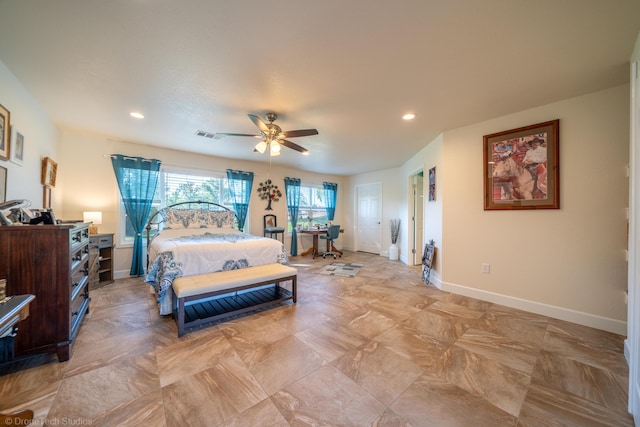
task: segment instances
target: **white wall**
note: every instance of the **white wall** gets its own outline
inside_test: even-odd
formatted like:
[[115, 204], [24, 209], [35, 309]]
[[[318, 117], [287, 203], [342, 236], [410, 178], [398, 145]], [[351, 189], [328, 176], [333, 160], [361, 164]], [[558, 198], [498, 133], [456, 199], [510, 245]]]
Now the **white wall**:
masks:
[[[443, 253], [442, 277], [443, 288], [531, 310], [625, 334], [626, 309], [624, 295], [627, 285], [625, 253], [626, 243], [626, 209], [628, 205], [628, 180], [627, 176], [629, 129], [629, 85], [563, 101], [447, 132], [444, 137], [443, 191], [446, 195], [444, 206]], [[560, 118], [560, 210], [483, 211], [483, 170], [482, 163], [483, 135], [543, 122]], [[490, 263], [490, 274], [481, 273], [481, 263]]]
[[[353, 250], [355, 246], [355, 234], [354, 225], [356, 221], [356, 186], [363, 184], [382, 183], [382, 216], [381, 225], [382, 229], [381, 256], [388, 256], [388, 249], [391, 244], [390, 225], [390, 220], [394, 218], [405, 218], [407, 210], [407, 178], [403, 177], [398, 167], [375, 172], [358, 175], [346, 178], [344, 197], [346, 201], [344, 210], [345, 230], [343, 244], [346, 249]], [[404, 237], [400, 237], [397, 245], [401, 248], [407, 245], [406, 232]], [[406, 249], [400, 249], [400, 258], [406, 263]], [[406, 224], [401, 227], [406, 228]]]
[[[103, 224], [99, 226], [99, 232], [114, 233], [118, 243], [120, 228], [119, 193], [111, 161], [107, 154], [121, 154], [159, 159], [163, 162], [163, 168], [177, 168], [225, 173], [227, 168], [254, 172], [253, 192], [249, 209], [248, 225], [245, 231], [262, 236], [263, 226], [263, 214], [274, 213], [282, 225], [286, 224], [287, 213], [285, 198], [271, 204], [274, 211], [266, 211], [267, 201], [258, 199], [256, 190], [259, 183], [270, 177], [284, 192], [284, 176], [300, 178], [304, 184], [322, 184], [323, 180], [338, 183], [338, 199], [336, 205], [335, 223], [342, 222], [345, 202], [343, 177], [310, 173], [274, 165], [269, 168], [268, 162], [255, 162], [235, 160], [178, 151], [127, 142], [118, 141], [99, 135], [88, 134], [65, 130], [61, 134], [60, 180], [64, 188], [65, 218], [82, 218], [82, 211], [103, 211]], [[115, 270], [117, 278], [128, 276], [132, 253], [132, 246], [118, 245], [115, 252]], [[311, 246], [311, 235], [300, 235], [298, 245], [299, 253]], [[290, 236], [284, 240], [286, 245], [290, 249]], [[340, 238], [335, 245], [340, 248]]]
[[[399, 168], [350, 177], [348, 199], [353, 197], [355, 184], [383, 182], [383, 189], [394, 188], [392, 192], [383, 190], [385, 206], [397, 203], [398, 208], [391, 209], [393, 215], [408, 218], [407, 178], [418, 169], [436, 167], [436, 202], [425, 202], [425, 242], [432, 238], [436, 241], [435, 283], [446, 290], [531, 311], [622, 334], [626, 333], [626, 310], [624, 295], [627, 286], [625, 253], [626, 243], [626, 209], [628, 205], [628, 180], [627, 176], [629, 129], [629, 85], [619, 87], [444, 132]], [[556, 119], [560, 119], [560, 210], [483, 211], [483, 135]], [[408, 247], [407, 228], [404, 224], [400, 245], [404, 253], [401, 260], [406, 263]], [[490, 274], [481, 273], [481, 263], [490, 263]], [[345, 217], [353, 218], [353, 210], [346, 210]], [[390, 243], [386, 231], [384, 248]]]
[[[423, 243], [427, 243], [431, 240], [435, 241], [436, 253], [431, 274], [431, 282], [440, 287], [440, 276], [442, 257], [441, 247], [443, 242], [442, 238], [443, 218], [442, 211], [443, 201], [446, 197], [442, 190], [444, 177], [442, 170], [443, 135], [441, 134], [436, 138], [428, 143], [424, 148], [405, 163], [400, 169], [401, 175], [409, 177], [422, 168], [424, 172], [424, 212]], [[429, 169], [436, 167], [436, 193], [435, 201], [428, 202]], [[408, 236], [410, 222], [406, 221], [407, 227], [403, 228], [401, 242], [403, 242], [402, 247], [406, 254], [410, 249], [409, 244], [410, 240]], [[411, 217], [411, 212], [407, 212], [407, 218]], [[408, 263], [408, 259], [403, 259], [404, 263]], [[409, 196], [407, 193], [407, 201]]]
[[[31, 208], [42, 208], [43, 198], [43, 188], [40, 181], [41, 165], [41, 158], [50, 157], [54, 160], [58, 160], [56, 127], [44, 112], [40, 106], [4, 64], [0, 60], [0, 102], [10, 113], [10, 124], [18, 130], [24, 137], [24, 160], [22, 166], [8, 161], [0, 160], [0, 166], [7, 168], [7, 187], [6, 200], [21, 199], [31, 200]], [[52, 192], [54, 209], [60, 206], [60, 198], [56, 188]]]

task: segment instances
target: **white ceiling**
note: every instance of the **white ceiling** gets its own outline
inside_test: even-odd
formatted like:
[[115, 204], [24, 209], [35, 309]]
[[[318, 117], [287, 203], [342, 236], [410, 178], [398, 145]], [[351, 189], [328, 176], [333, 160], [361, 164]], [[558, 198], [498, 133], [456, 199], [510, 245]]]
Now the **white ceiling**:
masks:
[[[310, 157], [286, 148], [272, 162], [314, 172], [348, 175], [400, 166], [442, 131], [626, 83], [629, 79], [628, 62], [640, 29], [640, 0], [237, 0], [0, 0], [0, 60], [13, 72], [59, 126], [103, 134], [110, 138], [232, 158], [268, 161], [268, 156], [253, 153], [254, 139], [238, 137], [214, 140], [196, 136], [195, 131], [249, 133], [258, 131], [246, 114], [279, 113], [278, 124], [285, 130], [316, 128], [320, 135], [291, 139], [311, 152]], [[147, 117], [141, 121], [128, 117], [131, 110], [141, 111]], [[400, 117], [411, 110], [418, 118], [406, 123]]]

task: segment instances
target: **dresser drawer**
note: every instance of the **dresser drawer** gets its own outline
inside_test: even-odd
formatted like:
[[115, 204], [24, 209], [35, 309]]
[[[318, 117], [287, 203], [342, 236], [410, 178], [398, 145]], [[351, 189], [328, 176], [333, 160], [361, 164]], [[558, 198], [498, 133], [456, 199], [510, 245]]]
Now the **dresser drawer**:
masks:
[[74, 248], [71, 254], [71, 269], [73, 273], [79, 269], [82, 269], [82, 266], [88, 263], [89, 253], [89, 247], [87, 243], [86, 245]]
[[80, 245], [88, 244], [89, 240], [89, 232], [88, 228], [84, 227], [78, 227], [70, 230], [69, 237], [70, 248], [75, 248]]
[[113, 236], [114, 235], [111, 234], [107, 235], [99, 235], [97, 239], [97, 244], [99, 249], [100, 248], [113, 247]]
[[72, 301], [76, 299], [76, 298], [79, 293], [84, 292], [89, 279], [88, 275], [83, 271], [78, 271], [72, 275], [70, 286], [70, 292], [69, 294]]
[[70, 319], [69, 327], [70, 325], [69, 336], [72, 341], [75, 336], [81, 321], [85, 314], [88, 308], [89, 300], [88, 292], [83, 288], [84, 292], [79, 293], [76, 297], [71, 303], [70, 308], [70, 316], [69, 321]]

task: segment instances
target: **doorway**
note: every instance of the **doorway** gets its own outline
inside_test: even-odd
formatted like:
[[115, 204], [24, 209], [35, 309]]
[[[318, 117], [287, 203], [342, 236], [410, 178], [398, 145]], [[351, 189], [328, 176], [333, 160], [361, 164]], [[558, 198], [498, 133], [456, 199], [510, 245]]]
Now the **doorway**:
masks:
[[409, 232], [411, 244], [411, 260], [413, 265], [420, 265], [422, 261], [423, 234], [424, 224], [424, 193], [423, 188], [424, 174], [422, 169], [409, 177], [409, 185], [410, 189], [409, 193], [410, 221], [410, 228]]

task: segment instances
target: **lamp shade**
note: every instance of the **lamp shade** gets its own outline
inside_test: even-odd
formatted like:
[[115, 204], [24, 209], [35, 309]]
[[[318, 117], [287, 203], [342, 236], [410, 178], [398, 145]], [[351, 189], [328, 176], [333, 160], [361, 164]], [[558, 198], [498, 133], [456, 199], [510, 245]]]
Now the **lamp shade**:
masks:
[[101, 225], [102, 223], [102, 212], [94, 211], [86, 211], [88, 212], [83, 212], [83, 221], [86, 222], [91, 222], [96, 225]]

